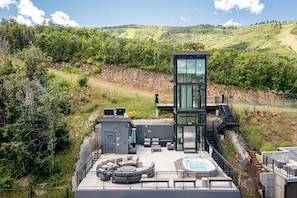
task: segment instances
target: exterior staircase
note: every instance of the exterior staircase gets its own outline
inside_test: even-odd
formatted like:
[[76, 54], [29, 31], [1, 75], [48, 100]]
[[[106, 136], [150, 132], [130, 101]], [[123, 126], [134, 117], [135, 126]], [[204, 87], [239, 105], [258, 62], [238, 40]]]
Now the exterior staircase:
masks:
[[222, 105], [218, 105], [219, 113], [220, 116], [222, 120], [222, 123], [217, 127], [219, 134], [223, 134], [224, 130], [224, 129], [228, 128], [232, 128], [240, 126], [239, 125], [239, 117], [236, 113], [229, 105], [225, 104], [220, 104]]
[[218, 145], [219, 143], [217, 141], [213, 132], [213, 129], [210, 128], [209, 130], [208, 128], [205, 134], [207, 141], [218, 151], [219, 151], [219, 147]]
[[[222, 120], [223, 121], [219, 124], [212, 123], [212, 127], [206, 129], [205, 137], [206, 141], [221, 155], [225, 157], [224, 149], [222, 147], [220, 140], [220, 134], [223, 134], [225, 129], [230, 128], [238, 127], [239, 125], [239, 116], [231, 109], [229, 105], [225, 104], [220, 104], [219, 106], [218, 104], [219, 114], [221, 118]], [[217, 157], [215, 156], [212, 157], [216, 160], [219, 165], [220, 165], [221, 161], [219, 156], [218, 159], [215, 159]], [[221, 164], [224, 164], [223, 160]]]

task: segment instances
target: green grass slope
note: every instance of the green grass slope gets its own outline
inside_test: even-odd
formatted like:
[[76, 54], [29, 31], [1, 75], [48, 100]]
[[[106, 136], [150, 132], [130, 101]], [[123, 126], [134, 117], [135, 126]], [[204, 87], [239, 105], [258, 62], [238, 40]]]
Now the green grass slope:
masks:
[[185, 27], [169, 27], [133, 25], [114, 27], [108, 27], [99, 29], [102, 31], [108, 32], [117, 37], [141, 39], [142, 40], [151, 39], [163, 41], [166, 40], [170, 42], [199, 42], [205, 45], [206, 49], [210, 49], [214, 48], [219, 49], [223, 49], [235, 48], [244, 51], [262, 51], [276, 53], [291, 57], [296, 55], [296, 49], [287, 45], [282, 41], [288, 37], [296, 37], [296, 35], [291, 34], [292, 29], [296, 28], [297, 24], [292, 22], [288, 23], [273, 22], [269, 23], [265, 23], [248, 26], [228, 27], [219, 27], [204, 25]]

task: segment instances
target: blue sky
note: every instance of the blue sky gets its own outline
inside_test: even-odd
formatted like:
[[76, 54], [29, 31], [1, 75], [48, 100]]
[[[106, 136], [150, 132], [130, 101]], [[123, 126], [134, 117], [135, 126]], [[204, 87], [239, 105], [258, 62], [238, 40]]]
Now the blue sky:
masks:
[[37, 25], [49, 21], [55, 24], [84, 27], [106, 27], [132, 24], [166, 26], [190, 26], [202, 24], [219, 25], [249, 25], [262, 22], [269, 20], [284, 21], [292, 21], [297, 22], [297, 15], [296, 11], [297, 5], [297, 0], [202, 0], [0, 0], [0, 18], [5, 19], [14, 18], [20, 23], [28, 25]]

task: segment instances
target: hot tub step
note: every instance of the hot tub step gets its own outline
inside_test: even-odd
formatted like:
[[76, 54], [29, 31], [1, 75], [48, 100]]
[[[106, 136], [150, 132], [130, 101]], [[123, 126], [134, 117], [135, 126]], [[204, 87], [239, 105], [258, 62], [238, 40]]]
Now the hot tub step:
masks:
[[198, 152], [194, 149], [184, 149], [184, 153], [196, 153]]

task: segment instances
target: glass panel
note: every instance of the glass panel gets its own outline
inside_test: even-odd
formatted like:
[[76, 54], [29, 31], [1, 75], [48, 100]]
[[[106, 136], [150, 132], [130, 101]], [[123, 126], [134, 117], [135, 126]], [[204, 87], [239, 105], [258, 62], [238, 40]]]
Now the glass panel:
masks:
[[196, 149], [196, 126], [184, 126], [184, 149]]
[[186, 75], [187, 71], [186, 66], [187, 66], [186, 61], [185, 59], [178, 59], [177, 62], [177, 81], [180, 83], [186, 82]]
[[196, 62], [196, 75], [199, 83], [204, 83], [205, 81], [205, 59], [197, 59]]
[[188, 59], [187, 62], [187, 77], [186, 82], [188, 82], [195, 83], [196, 81], [196, 74], [195, 76], [196, 70], [195, 59]]
[[207, 115], [203, 114], [199, 114], [199, 118], [198, 123], [203, 124], [205, 123], [205, 116]]
[[187, 114], [178, 114], [177, 117], [178, 115], [177, 120], [177, 124], [186, 124], [187, 122]]
[[180, 83], [186, 82], [197, 83], [205, 83], [205, 59], [177, 59], [177, 81]]
[[193, 85], [193, 108], [196, 109], [204, 109], [205, 105], [205, 89], [204, 85]]
[[192, 99], [193, 104], [192, 105], [194, 109], [198, 109], [198, 99], [199, 95], [198, 97], [199, 92], [198, 85], [193, 85], [193, 101]]
[[199, 147], [200, 145], [199, 150], [205, 150], [203, 149], [205, 144], [204, 139], [204, 135], [205, 133], [204, 128], [205, 127], [201, 126], [197, 129], [199, 130], [198, 133], [200, 138], [198, 139], [200, 139], [199, 143], [200, 141]]
[[177, 100], [178, 106], [180, 109], [185, 109], [183, 110], [189, 109], [190, 111], [193, 107], [193, 96], [192, 98], [193, 90], [192, 91], [193, 86], [191, 85], [179, 85], [178, 88], [178, 96]]
[[192, 103], [193, 98], [192, 93], [193, 95], [192, 85], [187, 85], [187, 95], [186, 96], [187, 100], [187, 104], [186, 109], [192, 109], [192, 105], [193, 101]]
[[183, 148], [183, 127], [182, 126], [178, 126], [177, 137], [177, 150], [181, 151]]
[[185, 85], [180, 85], [180, 98], [178, 98], [179, 100], [181, 110], [182, 109], [186, 109], [187, 105], [187, 86]]
[[199, 105], [198, 109], [200, 106], [200, 108], [204, 108], [205, 106], [205, 100], [206, 102], [205, 97], [205, 86], [199, 86], [199, 92], [198, 105], [199, 103], [198, 107]]
[[195, 113], [189, 114], [180, 114], [180, 112], [177, 116], [177, 124], [204, 124], [205, 122], [205, 114], [199, 114]]

